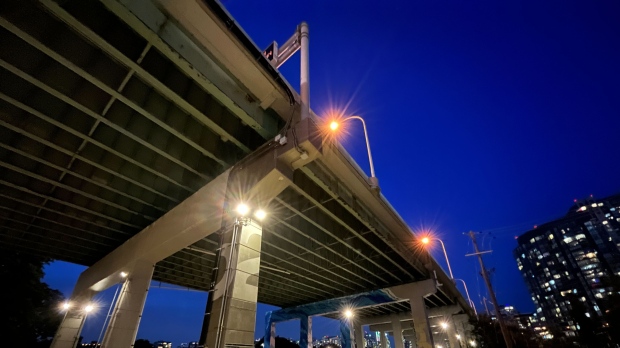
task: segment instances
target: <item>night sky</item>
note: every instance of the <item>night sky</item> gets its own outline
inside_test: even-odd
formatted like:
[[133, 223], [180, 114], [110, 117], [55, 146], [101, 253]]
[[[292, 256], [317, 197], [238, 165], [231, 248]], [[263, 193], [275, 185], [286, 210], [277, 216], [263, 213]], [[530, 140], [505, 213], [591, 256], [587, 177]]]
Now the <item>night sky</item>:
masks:
[[[462, 233], [471, 230], [486, 232], [479, 239], [481, 248], [494, 250], [484, 258], [488, 268], [494, 268], [493, 282], [500, 303], [511, 304], [524, 313], [535, 309], [511, 253], [517, 243], [513, 238], [539, 224], [564, 215], [575, 198], [600, 197], [620, 192], [620, 20], [620, 3], [613, 1], [380, 1], [263, 1], [227, 0], [222, 3], [261, 49], [274, 40], [282, 43], [291, 36], [297, 24], [306, 20], [310, 29], [311, 108], [322, 116], [336, 108], [366, 119], [377, 174], [382, 192], [414, 231], [433, 230], [444, 240], [456, 278], [464, 278], [479, 311], [483, 311], [482, 296], [487, 296], [476, 259], [463, 256], [473, 251], [470, 240]], [[198, 339], [206, 297], [205, 293], [155, 288], [149, 294], [138, 338], [170, 340], [177, 344]], [[48, 267], [45, 281], [68, 296], [83, 267], [57, 262]], [[345, 147], [368, 173], [368, 163], [361, 125], [351, 124], [351, 133], [343, 142]], [[280, 69], [292, 86], [299, 86], [299, 55], [295, 56]], [[84, 331], [85, 341], [97, 340], [107, 306], [94, 319], [87, 322]], [[337, 333], [337, 326], [326, 320], [316, 320], [314, 327], [315, 336]], [[298, 323], [277, 326], [280, 335], [298, 338]], [[262, 336], [264, 311], [270, 307], [261, 305], [258, 312], [257, 337]], [[102, 307], [108, 303], [114, 288], [101, 295]], [[442, 265], [446, 264], [439, 248], [434, 255]]]

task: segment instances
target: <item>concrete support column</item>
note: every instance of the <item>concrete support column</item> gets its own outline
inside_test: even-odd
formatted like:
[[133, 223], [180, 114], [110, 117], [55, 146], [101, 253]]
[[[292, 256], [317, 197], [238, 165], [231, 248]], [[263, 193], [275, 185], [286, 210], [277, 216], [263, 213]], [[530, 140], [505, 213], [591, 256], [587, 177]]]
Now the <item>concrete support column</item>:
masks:
[[461, 335], [461, 341], [466, 343], [470, 341], [472, 336], [471, 331], [473, 328], [469, 321], [470, 317], [466, 314], [458, 314], [452, 316], [452, 318], [458, 333]]
[[384, 331], [380, 331], [380, 342], [381, 348], [387, 348], [387, 339], [386, 332]]
[[254, 341], [254, 333], [258, 287], [258, 280], [262, 234], [262, 228], [257, 222], [250, 219], [240, 217], [235, 220], [233, 227], [224, 233], [222, 246], [219, 255], [218, 265], [214, 290], [210, 295], [208, 300], [212, 301], [211, 310], [208, 314], [209, 322], [207, 326], [206, 342], [200, 342], [211, 348], [222, 348], [226, 346], [252, 346]]
[[356, 348], [365, 348], [365, 341], [364, 336], [363, 325], [358, 325], [355, 326], [355, 329], [354, 333]]
[[300, 348], [312, 348], [312, 317], [301, 317], [300, 320], [300, 345], [299, 343]]
[[436, 279], [427, 279], [427, 280], [396, 286], [388, 289], [395, 297], [403, 299], [409, 299], [413, 322], [413, 327], [416, 339], [416, 348], [434, 348], [433, 339], [428, 320], [428, 316], [424, 298], [436, 292]]
[[434, 344], [433, 339], [428, 320], [424, 298], [420, 296], [415, 297], [410, 299], [410, 305], [412, 313], [413, 325], [416, 337], [416, 344], [418, 348], [433, 348]]
[[127, 278], [124, 283], [113, 311], [102, 342], [101, 348], [132, 347], [135, 341], [144, 306], [152, 277], [154, 269], [154, 263], [147, 261], [139, 260], [128, 270]]
[[392, 325], [394, 341], [395, 348], [404, 348], [403, 337], [402, 332], [402, 328], [400, 320], [396, 318], [392, 320]]
[[361, 324], [355, 324], [355, 346], [358, 348], [366, 348], [366, 341], [364, 338], [364, 326]]
[[272, 321], [271, 320], [271, 312], [267, 312], [266, 316], [265, 325], [265, 332], [264, 339], [263, 348], [274, 348], [275, 346], [276, 328], [276, 323]]
[[449, 343], [451, 348], [460, 348], [459, 346], [459, 342], [456, 336], [457, 335], [457, 331], [451, 315], [446, 315], [448, 316], [444, 316], [444, 319], [447, 324], [446, 331], [446, 335], [447, 333]]
[[416, 348], [415, 339], [415, 335], [405, 335], [404, 338], [407, 342], [408, 340], [410, 344], [410, 348]]
[[87, 294], [75, 297], [72, 297], [69, 303], [71, 307], [67, 311], [59, 327], [51, 344], [50, 348], [74, 348], [77, 344], [85, 321], [88, 313], [85, 309], [95, 292], [88, 292]]
[[342, 338], [342, 348], [354, 348], [353, 345], [354, 340], [353, 338], [352, 325], [350, 320], [345, 319], [341, 319], [340, 322], [340, 334]]

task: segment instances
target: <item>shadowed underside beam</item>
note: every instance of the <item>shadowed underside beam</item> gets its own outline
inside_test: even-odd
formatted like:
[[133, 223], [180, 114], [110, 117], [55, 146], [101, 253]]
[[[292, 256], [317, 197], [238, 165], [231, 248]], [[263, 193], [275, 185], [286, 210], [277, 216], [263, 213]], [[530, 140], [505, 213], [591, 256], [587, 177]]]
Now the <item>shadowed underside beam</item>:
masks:
[[[319, 141], [312, 121], [307, 120], [298, 124], [294, 127], [299, 144], [281, 144], [273, 141], [260, 148], [252, 155], [234, 167], [224, 172], [169, 212], [100, 260], [81, 274], [74, 292], [75, 296], [86, 290], [101, 291], [119, 281], [121, 271], [139, 259], [155, 263], [196, 242], [219, 230], [228, 220], [225, 208], [226, 201], [232, 204], [238, 201], [252, 202], [253, 206], [264, 206], [291, 183], [293, 168], [307, 163], [318, 156]], [[309, 155], [302, 159], [298, 150], [303, 147]]]

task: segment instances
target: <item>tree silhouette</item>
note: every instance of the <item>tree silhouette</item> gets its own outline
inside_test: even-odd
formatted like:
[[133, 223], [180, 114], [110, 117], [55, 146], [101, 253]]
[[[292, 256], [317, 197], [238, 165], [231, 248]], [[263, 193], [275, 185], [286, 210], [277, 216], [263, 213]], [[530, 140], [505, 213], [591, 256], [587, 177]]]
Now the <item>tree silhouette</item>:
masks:
[[[482, 347], [491, 348], [504, 348], [506, 347], [499, 324], [496, 320], [492, 320], [490, 316], [486, 315], [480, 315], [477, 320], [474, 319], [470, 320], [470, 324], [474, 327], [473, 332], [477, 340], [481, 345]], [[515, 324], [507, 323], [506, 327], [510, 338], [512, 341], [514, 347], [533, 348], [538, 348], [542, 340], [531, 330], [527, 329], [522, 329]]]
[[0, 288], [0, 296], [2, 300], [3, 314], [0, 318], [0, 326], [6, 334], [3, 338], [3, 346], [10, 347], [48, 347], [62, 318], [62, 314], [59, 310], [59, 306], [64, 300], [62, 294], [57, 290], [52, 289], [45, 283], [41, 281], [44, 275], [43, 268], [50, 260], [44, 258], [23, 254], [10, 250], [3, 250], [0, 254], [0, 279], [6, 280]]
[[139, 339], [137, 340], [136, 340], [133, 347], [136, 348], [152, 348], [153, 346], [148, 339]]
[[[293, 342], [286, 338], [277, 336], [275, 339], [275, 346], [279, 348], [300, 348], [300, 347], [297, 343]], [[264, 343], [264, 338], [259, 339], [261, 340], [255, 341], [254, 345], [255, 347], [256, 348], [261, 348], [263, 341]]]

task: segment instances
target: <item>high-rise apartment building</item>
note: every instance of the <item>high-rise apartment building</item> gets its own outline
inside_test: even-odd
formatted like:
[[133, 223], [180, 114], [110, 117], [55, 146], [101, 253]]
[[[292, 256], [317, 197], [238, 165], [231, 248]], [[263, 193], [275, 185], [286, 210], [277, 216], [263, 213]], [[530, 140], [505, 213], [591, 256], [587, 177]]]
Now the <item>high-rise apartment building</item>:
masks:
[[577, 301], [581, 302], [586, 311], [585, 316], [593, 319], [597, 326], [602, 328], [605, 324], [603, 318], [605, 299], [612, 289], [602, 284], [601, 278], [620, 274], [620, 194], [603, 199], [596, 200], [591, 197], [575, 203], [564, 217], [536, 227], [517, 238], [518, 246], [514, 252], [518, 267], [524, 278], [537, 308], [537, 315], [549, 326], [554, 326], [570, 336], [574, 335], [580, 328], [571, 311]]

